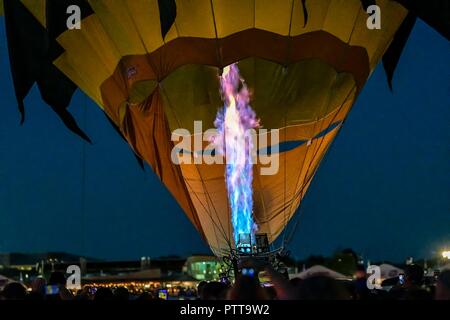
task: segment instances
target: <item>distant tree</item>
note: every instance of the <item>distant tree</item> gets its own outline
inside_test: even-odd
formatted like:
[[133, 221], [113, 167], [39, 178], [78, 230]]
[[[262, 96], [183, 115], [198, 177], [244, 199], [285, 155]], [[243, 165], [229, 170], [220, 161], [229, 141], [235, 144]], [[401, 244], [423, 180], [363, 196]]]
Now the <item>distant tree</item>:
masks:
[[288, 267], [293, 267], [297, 265], [297, 264], [296, 260], [293, 257], [289, 256], [285, 256], [287, 257], [283, 257], [281, 260], [284, 264], [285, 265]]
[[304, 262], [306, 268], [309, 268], [315, 265], [325, 265], [326, 263], [326, 258], [320, 255], [310, 255]]
[[329, 268], [345, 275], [353, 275], [356, 270], [357, 260], [358, 262], [358, 257], [356, 253], [351, 249], [345, 249], [335, 253], [328, 262], [327, 265]]
[[352, 256], [355, 260], [357, 263], [358, 259], [358, 255], [354, 250], [350, 248], [345, 248], [347, 249], [343, 249], [342, 252], [343, 254], [347, 254]]

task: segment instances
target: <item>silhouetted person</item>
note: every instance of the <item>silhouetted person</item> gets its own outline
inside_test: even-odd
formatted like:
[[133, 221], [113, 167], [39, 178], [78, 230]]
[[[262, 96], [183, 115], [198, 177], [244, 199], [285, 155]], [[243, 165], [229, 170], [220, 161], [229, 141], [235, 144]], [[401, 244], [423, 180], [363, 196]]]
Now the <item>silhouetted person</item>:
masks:
[[300, 285], [303, 280], [302, 279], [297, 277], [298, 278], [293, 278], [289, 280], [290, 284], [294, 287], [299, 288]]
[[61, 286], [60, 288], [59, 295], [60, 299], [65, 301], [70, 300], [74, 300], [74, 296], [72, 292], [64, 286]]
[[101, 288], [98, 288], [94, 296], [94, 301], [109, 301], [114, 299], [114, 296], [112, 291], [111, 290], [111, 289], [103, 287], [99, 287]]
[[350, 300], [350, 295], [343, 285], [334, 279], [324, 276], [311, 276], [311, 277], [304, 279], [301, 284], [299, 290], [299, 300]]
[[45, 295], [46, 293], [46, 300], [62, 300], [62, 296], [67, 297], [67, 293], [65, 289], [66, 281], [65, 275], [61, 272], [56, 271], [58, 272], [52, 272], [47, 283], [46, 290]]
[[115, 289], [114, 294], [116, 300], [125, 301], [129, 300], [130, 295], [128, 289], [124, 287], [118, 287], [120, 288]]
[[277, 296], [275, 288], [272, 286], [270, 287], [265, 287], [263, 288], [266, 293], [266, 294], [268, 298], [268, 300], [277, 300]]
[[24, 300], [26, 297], [26, 288], [21, 284], [17, 282], [13, 282], [8, 284], [4, 287], [2, 294], [4, 300]]
[[82, 289], [78, 290], [76, 295], [75, 300], [80, 301], [88, 301], [92, 299], [92, 295], [91, 293], [92, 287], [88, 286], [84, 286]]
[[66, 279], [64, 274], [61, 272], [52, 272], [48, 281], [48, 285], [64, 286], [65, 288], [66, 283]]
[[450, 270], [445, 270], [439, 274], [436, 285], [435, 298], [437, 300], [450, 300]]
[[207, 283], [206, 281], [201, 281], [198, 285], [197, 287], [198, 297], [200, 300], [204, 300], [203, 293], [203, 289]]
[[26, 298], [27, 300], [38, 301], [44, 300], [45, 296], [46, 288], [46, 282], [45, 278], [41, 277], [37, 277], [32, 281], [31, 286], [31, 292], [27, 294]]
[[276, 295], [277, 300], [294, 300], [298, 299], [298, 293], [299, 287], [303, 280], [297, 278], [289, 280], [282, 274], [273, 269], [273, 267], [269, 265], [264, 268], [265, 274], [269, 277]]
[[424, 274], [423, 268], [416, 264], [412, 264], [405, 267], [405, 282], [404, 287], [406, 288], [415, 287], [419, 287], [421, 286], [423, 282]]
[[367, 286], [367, 274], [364, 265], [359, 264], [356, 268], [355, 275], [355, 279], [353, 285], [355, 286], [353, 287], [354, 293], [354, 298], [358, 300], [365, 300], [369, 298], [370, 296], [370, 292]]
[[35, 292], [42, 295], [45, 295], [46, 280], [42, 277], [37, 277], [32, 281], [31, 286], [32, 292]]
[[240, 275], [235, 282], [234, 286], [228, 291], [227, 300], [268, 300], [268, 296], [265, 290], [260, 285], [259, 281], [258, 276]]
[[155, 300], [154, 296], [152, 296], [154, 295], [148, 292], [143, 292], [143, 293], [139, 295], [139, 297], [135, 300], [140, 301], [151, 301]]
[[228, 287], [226, 284], [219, 282], [214, 281], [212, 282], [206, 283], [203, 288], [203, 300], [225, 300]]
[[403, 284], [399, 284], [392, 288], [390, 294], [394, 299], [405, 300], [429, 300], [432, 298], [430, 293], [423, 289], [422, 287], [424, 275], [423, 268], [416, 264], [406, 265], [405, 272], [405, 280]]

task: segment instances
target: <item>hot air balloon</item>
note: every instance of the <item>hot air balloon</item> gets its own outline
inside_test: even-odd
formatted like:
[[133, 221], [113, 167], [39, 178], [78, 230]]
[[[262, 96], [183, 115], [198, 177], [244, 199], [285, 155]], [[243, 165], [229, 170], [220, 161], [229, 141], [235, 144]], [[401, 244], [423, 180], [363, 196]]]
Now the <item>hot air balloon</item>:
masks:
[[[408, 10], [396, 1], [376, 0], [382, 14], [382, 29], [368, 29], [366, 7], [376, 1], [346, 0], [130, 0], [4, 0], [4, 5], [12, 71], [20, 110], [24, 114], [23, 99], [34, 82], [38, 83], [44, 100], [56, 111], [71, 130], [88, 139], [66, 109], [74, 90], [78, 87], [99, 105], [139, 158], [147, 162], [217, 256], [227, 256], [235, 246], [223, 164], [194, 163], [177, 165], [170, 160], [174, 145], [170, 133], [181, 127], [194, 133], [194, 121], [202, 121], [205, 130], [212, 127], [219, 107], [223, 105], [219, 87], [219, 77], [227, 66], [237, 63], [240, 73], [251, 93], [251, 105], [265, 129], [279, 129], [278, 155], [279, 163], [277, 174], [260, 175], [261, 164], [255, 164], [253, 171], [253, 215], [259, 233], [267, 235], [268, 242], [272, 243], [278, 238], [297, 211], [322, 160], [337, 134], [369, 76], [383, 56], [387, 57], [386, 64], [392, 70], [398, 60], [398, 48], [393, 45], [406, 39], [399, 32], [409, 34], [415, 18], [409, 19]], [[81, 10], [81, 29], [68, 30], [66, 25], [68, 5], [78, 5]], [[202, 154], [207, 142], [191, 146], [186, 152]]]

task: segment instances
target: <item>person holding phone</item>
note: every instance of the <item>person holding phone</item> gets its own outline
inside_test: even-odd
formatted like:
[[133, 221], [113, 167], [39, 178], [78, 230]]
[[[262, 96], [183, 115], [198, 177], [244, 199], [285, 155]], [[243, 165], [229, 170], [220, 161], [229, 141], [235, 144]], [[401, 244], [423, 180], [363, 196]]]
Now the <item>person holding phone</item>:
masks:
[[73, 296], [71, 292], [66, 288], [66, 279], [64, 273], [60, 272], [52, 272], [49, 279], [47, 286], [45, 288], [45, 292], [46, 300], [72, 300]]
[[422, 267], [416, 264], [411, 264], [406, 266], [404, 273], [399, 275], [398, 279], [398, 283], [395, 287], [391, 289], [390, 294], [391, 298], [402, 300], [431, 300], [431, 295], [426, 290], [422, 288], [424, 275], [424, 272]]
[[158, 292], [158, 298], [162, 300], [168, 300], [168, 291], [165, 289], [160, 289]]

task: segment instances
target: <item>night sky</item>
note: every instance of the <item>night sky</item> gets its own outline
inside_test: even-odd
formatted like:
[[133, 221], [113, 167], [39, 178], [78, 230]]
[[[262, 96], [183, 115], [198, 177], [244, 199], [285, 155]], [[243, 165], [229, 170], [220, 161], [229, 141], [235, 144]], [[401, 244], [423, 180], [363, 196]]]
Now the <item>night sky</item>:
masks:
[[[372, 260], [402, 260], [407, 256], [430, 256], [450, 242], [450, 173], [449, 42], [419, 20], [412, 32], [394, 77], [394, 93], [389, 91], [383, 69], [379, 66], [370, 78], [331, 149], [326, 156], [303, 202], [300, 223], [289, 247], [294, 257], [303, 258], [311, 254], [332, 254], [335, 249], [350, 247]], [[19, 125], [20, 117], [16, 104], [9, 67], [3, 17], [0, 17], [0, 252], [32, 252], [61, 251], [108, 259], [137, 259], [142, 256], [183, 255], [209, 251], [176, 203], [147, 167], [145, 172], [140, 169], [128, 145], [116, 134], [99, 108], [80, 91], [74, 96], [70, 110], [94, 143], [89, 145], [67, 130], [50, 108], [42, 102], [35, 87], [26, 100], [27, 118], [23, 126]], [[83, 214], [82, 174], [83, 144], [86, 163], [85, 209]]]

